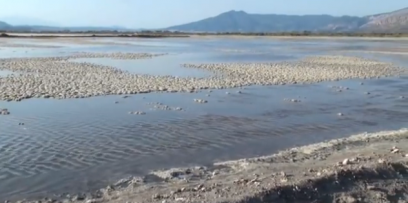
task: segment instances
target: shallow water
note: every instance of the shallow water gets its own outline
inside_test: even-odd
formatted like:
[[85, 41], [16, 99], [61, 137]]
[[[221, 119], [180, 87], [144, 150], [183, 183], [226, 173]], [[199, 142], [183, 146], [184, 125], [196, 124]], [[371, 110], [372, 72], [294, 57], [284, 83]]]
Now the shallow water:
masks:
[[[269, 154], [288, 147], [316, 142], [362, 132], [406, 127], [408, 116], [408, 78], [386, 78], [364, 81], [364, 85], [360, 85], [361, 80], [353, 80], [305, 85], [273, 86], [254, 86], [243, 89], [230, 89], [192, 93], [155, 93], [131, 96], [127, 99], [120, 96], [110, 96], [81, 99], [56, 100], [32, 99], [19, 102], [0, 102], [0, 108], [8, 108], [12, 115], [0, 117], [0, 199], [18, 199], [56, 193], [85, 191], [99, 188], [129, 175], [142, 175], [153, 169], [200, 164], [207, 164], [218, 161]], [[53, 49], [13, 52], [12, 56], [44, 56], [71, 53], [78, 51], [130, 51], [170, 53], [166, 56], [141, 60], [83, 59], [79, 60], [114, 66], [136, 73], [162, 75], [206, 77], [211, 73], [181, 68], [179, 63], [279, 61], [297, 59], [319, 51], [289, 51], [297, 46], [304, 50], [315, 47], [331, 47], [335, 51], [338, 47], [350, 46], [350, 41], [287, 41], [267, 39], [238, 40], [226, 39], [166, 39], [140, 40], [134, 46], [94, 45]], [[159, 102], [172, 107], [181, 107], [185, 111], [171, 111], [155, 110], [149, 102]], [[219, 49], [231, 49], [254, 50], [252, 54], [217, 51]], [[358, 46], [368, 49], [377, 43], [361, 42]], [[343, 86], [351, 88], [340, 93], [330, 86]], [[147, 115], [129, 115], [128, 111], [144, 111]], [[194, 98], [209, 100], [207, 104], [193, 103]], [[300, 103], [288, 103], [285, 99], [301, 99]], [[406, 60], [395, 60], [400, 66], [406, 66]], [[339, 112], [344, 113], [342, 117], [337, 116]], [[392, 57], [381, 56], [393, 61]], [[326, 51], [318, 53], [331, 54]], [[382, 42], [386, 47], [388, 42]]]
[[3, 77], [8, 76], [16, 73], [13, 73], [15, 72], [4, 70], [0, 70], [0, 77]]
[[[210, 72], [202, 70], [185, 68], [181, 66], [181, 65], [187, 56], [191, 60], [196, 56], [193, 54], [177, 54], [173, 55], [167, 55], [151, 59], [124, 60], [117, 59], [103, 58], [86, 58], [74, 59], [70, 61], [77, 62], [88, 62], [100, 65], [112, 66], [127, 71], [131, 73], [155, 75], [166, 76], [168, 75], [180, 77], [207, 77], [213, 75]], [[198, 58], [196, 61], [200, 60]]]

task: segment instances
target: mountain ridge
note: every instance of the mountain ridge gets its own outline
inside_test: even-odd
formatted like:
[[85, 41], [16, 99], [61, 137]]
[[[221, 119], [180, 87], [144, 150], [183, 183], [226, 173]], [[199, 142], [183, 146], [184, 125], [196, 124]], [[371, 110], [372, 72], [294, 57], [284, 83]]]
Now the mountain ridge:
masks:
[[13, 27], [11, 25], [5, 22], [1, 21], [0, 22], [0, 28], [8, 28]]
[[107, 27], [99, 26], [75, 26], [69, 27], [55, 26], [33, 25], [18, 25], [14, 26], [4, 22], [0, 21], [0, 30], [6, 31], [10, 31], [19, 32], [17, 31], [26, 32], [63, 32], [67, 31], [72, 32], [77, 32], [98, 31], [120, 31], [118, 32], [125, 31], [137, 31], [141, 29], [131, 29], [119, 26], [105, 26]]
[[406, 8], [401, 9], [391, 12], [374, 15], [367, 17], [371, 20], [370, 21], [361, 27], [364, 29], [370, 31], [376, 31], [385, 32], [391, 30], [395, 32], [408, 32], [408, 7]]
[[[325, 14], [305, 15], [266, 14], [254, 14], [248, 13], [242, 10], [231, 10], [217, 15], [193, 22], [172, 26], [162, 29], [149, 29], [152, 30], [165, 30], [187, 32], [244, 32], [251, 33], [276, 32], [355, 32], [408, 33], [408, 7], [390, 12], [370, 15], [361, 17], [355, 16], [334, 16]], [[69, 31], [73, 32], [102, 31], [135, 32], [145, 29], [133, 29], [117, 26], [86, 26], [68, 27], [35, 25], [18, 25], [14, 26], [6, 22], [0, 21], [0, 30], [6, 31], [37, 32], [64, 32]]]
[[304, 31], [321, 32], [356, 32], [360, 31], [365, 32], [393, 32], [408, 31], [408, 8], [404, 8], [396, 11], [360, 17], [344, 15], [342, 16], [333, 16], [325, 14], [309, 15], [295, 15], [273, 14], [252, 14], [241, 11], [237, 11], [233, 10], [219, 14], [219, 15], [188, 23], [169, 27], [165, 29], [179, 31], [212, 32], [300, 32]]

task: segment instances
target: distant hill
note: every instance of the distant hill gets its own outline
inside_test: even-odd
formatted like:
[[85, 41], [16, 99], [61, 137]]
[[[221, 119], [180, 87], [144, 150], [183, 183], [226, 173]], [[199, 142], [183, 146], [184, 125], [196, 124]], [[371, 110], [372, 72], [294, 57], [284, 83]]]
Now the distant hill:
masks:
[[392, 12], [374, 15], [372, 16], [368, 16], [369, 21], [360, 28], [367, 31], [380, 32], [408, 32], [408, 7], [403, 9]]
[[60, 26], [59, 24], [54, 22], [40, 19], [31, 17], [17, 16], [2, 16], [1, 18], [0, 16], [0, 21], [6, 22], [11, 25], [13, 26], [30, 25], [36, 25], [49, 26], [53, 26], [55, 27]]
[[250, 14], [243, 11], [231, 11], [223, 13], [214, 17], [207, 18], [202, 20], [181, 25], [173, 26], [165, 29], [183, 31], [221, 32], [286, 32], [319, 31], [342, 32], [364, 31], [377, 32], [408, 32], [408, 8], [404, 9], [388, 13], [362, 17], [350, 16], [341, 16], [339, 17], [327, 15], [288, 15], [266, 14]]
[[80, 27], [82, 26], [74, 27], [63, 27], [55, 26], [33, 25], [11, 25], [7, 23], [0, 21], [0, 30], [7, 31], [14, 31], [19, 32], [17, 31], [26, 32], [62, 32], [67, 31], [76, 32], [97, 31], [115, 31], [113, 30], [120, 31], [138, 31], [135, 29], [129, 29], [124, 27], [118, 26], [95, 27], [90, 26], [86, 26]]
[[[267, 14], [250, 14], [243, 11], [230, 11], [208, 18], [198, 21], [156, 30], [164, 30], [188, 32], [301, 32], [305, 31], [318, 32], [355, 32], [408, 33], [408, 8], [404, 8], [393, 12], [377, 14], [362, 17], [350, 16], [314, 15], [289, 15]], [[6, 21], [0, 21], [0, 30], [7, 31], [36, 32], [62, 32], [69, 31], [73, 32], [100, 31], [111, 31], [115, 30], [121, 32], [134, 32], [144, 30], [142, 29], [130, 29], [118, 26], [94, 27], [89, 26], [79, 27], [65, 27], [37, 25], [11, 25]], [[19, 18], [21, 24], [26, 21]]]
[[66, 31], [77, 32], [96, 31], [114, 31], [112, 30], [121, 31], [132, 31], [132, 29], [129, 29], [121, 27], [114, 26], [112, 27], [85, 27], [87, 26], [81, 27], [56, 27], [50, 26], [32, 25], [23, 25], [19, 26], [11, 26], [13, 27], [9, 30], [16, 31], [29, 31], [38, 32], [42, 31], [57, 32]]
[[306, 31], [335, 30], [339, 31], [348, 30], [353, 30], [357, 29], [369, 20], [365, 18], [348, 16], [336, 17], [328, 15], [305, 15], [301, 16], [295, 15], [258, 14], [249, 14], [243, 11], [228, 11], [230, 12], [223, 13], [217, 16], [182, 25], [174, 26], [166, 28], [170, 30], [187, 31], [225, 32], [275, 32]]
[[3, 29], [12, 27], [12, 26], [4, 22], [0, 21], [0, 29]]

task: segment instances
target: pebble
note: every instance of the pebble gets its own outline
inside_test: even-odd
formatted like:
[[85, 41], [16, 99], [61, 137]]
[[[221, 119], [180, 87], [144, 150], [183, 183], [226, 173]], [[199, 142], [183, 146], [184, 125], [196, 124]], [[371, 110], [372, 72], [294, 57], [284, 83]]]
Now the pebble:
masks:
[[358, 202], [357, 199], [351, 196], [346, 196], [344, 199], [345, 203], [357, 203]]
[[180, 107], [173, 107], [163, 104], [159, 102], [149, 102], [148, 105], [152, 105], [153, 107], [153, 109], [158, 110], [174, 111], [181, 111], [184, 109]]
[[390, 152], [393, 153], [398, 153], [399, 151], [399, 149], [394, 149]]
[[280, 174], [281, 176], [286, 177], [286, 173], [283, 171], [281, 171]]
[[163, 196], [159, 194], [155, 194], [151, 197], [154, 199], [161, 199], [162, 197]]
[[343, 160], [342, 165], [346, 165], [350, 164], [349, 158], [348, 160], [347, 158]]
[[135, 111], [133, 112], [129, 112], [129, 114], [140, 115], [144, 115], [147, 113], [140, 111]]
[[194, 99], [194, 102], [199, 103], [208, 103], [208, 101], [203, 99]]
[[0, 115], [8, 115], [11, 113], [7, 110], [9, 109], [1, 109], [0, 111]]
[[399, 149], [395, 146], [393, 146], [391, 150], [391, 153], [395, 154], [393, 153], [398, 153], [399, 151]]
[[81, 195], [76, 195], [78, 196], [74, 196], [72, 199], [75, 201], [81, 201], [85, 200], [85, 197]]
[[285, 177], [283, 178], [282, 178], [279, 180], [283, 183], [289, 182], [287, 181], [289, 180]]
[[217, 171], [213, 171], [212, 174], [212, 176], [215, 176], [219, 174], [219, 172]]

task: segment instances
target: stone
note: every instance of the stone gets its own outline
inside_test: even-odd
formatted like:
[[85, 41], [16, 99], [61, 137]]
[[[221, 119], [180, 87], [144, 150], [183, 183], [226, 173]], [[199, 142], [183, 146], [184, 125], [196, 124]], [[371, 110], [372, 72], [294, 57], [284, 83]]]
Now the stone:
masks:
[[348, 160], [347, 158], [343, 160], [342, 165], [346, 165], [350, 164], [349, 158]]

